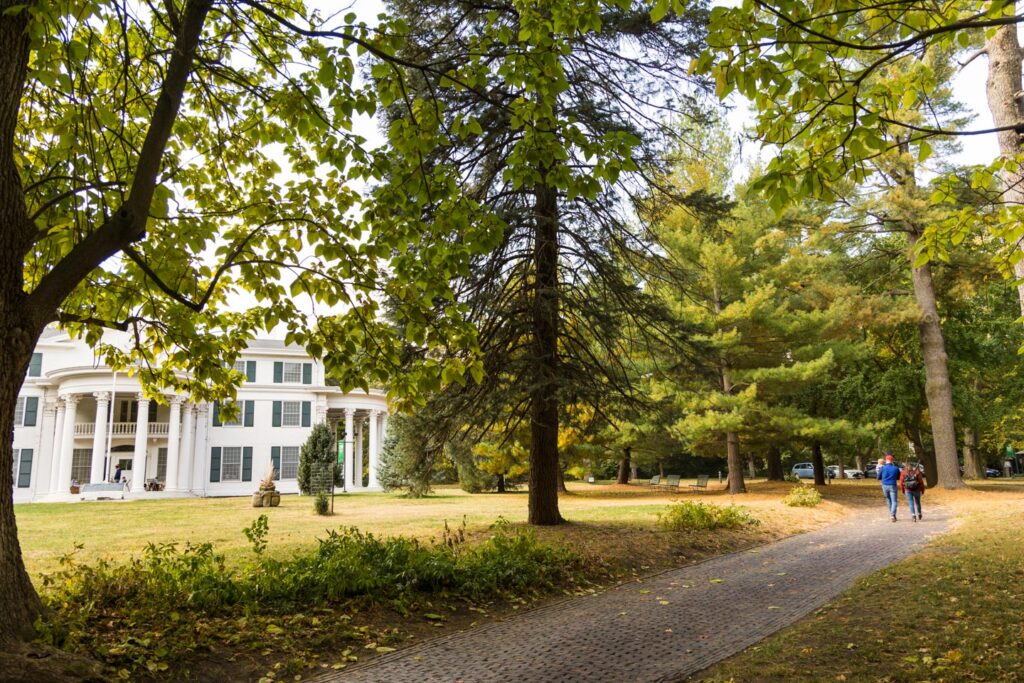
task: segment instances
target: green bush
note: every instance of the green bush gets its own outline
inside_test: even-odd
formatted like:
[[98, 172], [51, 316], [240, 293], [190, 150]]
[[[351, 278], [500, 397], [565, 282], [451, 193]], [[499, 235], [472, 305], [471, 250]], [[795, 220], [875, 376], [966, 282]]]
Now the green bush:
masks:
[[184, 611], [206, 616], [233, 613], [235, 609], [272, 611], [341, 603], [353, 597], [404, 606], [422, 595], [439, 594], [471, 601], [487, 600], [506, 595], [534, 594], [572, 583], [583, 567], [580, 558], [568, 550], [542, 545], [530, 531], [512, 530], [506, 522], [495, 524], [491, 537], [476, 545], [467, 545], [461, 528], [455, 532], [447, 529], [441, 541], [428, 544], [405, 538], [382, 538], [352, 528], [329, 532], [313, 550], [295, 553], [282, 560], [265, 554], [266, 523], [259, 520], [248, 531], [255, 551], [250, 561], [238, 568], [229, 568], [209, 543], [178, 549], [174, 544], [148, 545], [141, 558], [117, 565], [102, 560], [92, 565], [79, 565], [68, 555], [61, 571], [44, 578], [44, 600], [51, 609], [86, 633], [91, 622], [116, 612], [126, 618], [141, 621], [164, 619], [168, 613]]
[[785, 505], [796, 507], [814, 507], [822, 502], [822, 498], [819, 492], [815, 488], [801, 485], [793, 488], [789, 494], [782, 501]]
[[325, 491], [317, 493], [314, 499], [314, 511], [319, 515], [327, 515], [330, 513], [329, 508], [329, 498]]
[[784, 481], [792, 483], [800, 483], [800, 479], [799, 476], [791, 472], [784, 475]]
[[696, 502], [684, 501], [672, 505], [663, 513], [659, 515], [658, 526], [664, 529], [673, 531], [688, 530], [705, 530], [723, 528], [738, 528], [760, 524], [759, 520], [753, 516], [742, 507], [733, 505], [721, 506]]

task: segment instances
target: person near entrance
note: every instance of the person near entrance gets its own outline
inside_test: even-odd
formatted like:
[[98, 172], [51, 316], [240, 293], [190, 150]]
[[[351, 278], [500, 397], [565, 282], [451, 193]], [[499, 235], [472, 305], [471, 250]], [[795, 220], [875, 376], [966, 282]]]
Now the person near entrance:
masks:
[[884, 458], [885, 463], [879, 470], [878, 475], [887, 504], [892, 522], [897, 522], [898, 496], [898, 486], [901, 473], [901, 469], [895, 464], [893, 455], [887, 452]]
[[119, 462], [116, 466], [114, 474], [114, 483], [121, 483], [122, 473], [122, 468]]

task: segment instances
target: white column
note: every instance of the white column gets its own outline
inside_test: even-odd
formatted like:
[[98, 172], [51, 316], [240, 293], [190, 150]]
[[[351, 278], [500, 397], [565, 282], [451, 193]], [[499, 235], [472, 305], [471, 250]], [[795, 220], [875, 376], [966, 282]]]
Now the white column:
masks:
[[355, 412], [353, 408], [344, 408], [344, 455], [345, 459], [344, 466], [345, 470], [344, 474], [346, 491], [351, 491], [354, 487], [355, 467], [354, 463], [355, 459], [354, 444], [354, 414]]
[[170, 413], [168, 429], [167, 463], [165, 481], [165, 490], [176, 490], [180, 487], [178, 482], [180, 441], [181, 411], [181, 396], [174, 395], [169, 398], [170, 408]]
[[361, 489], [363, 477], [363, 447], [364, 421], [360, 420], [355, 427], [356, 431], [356, 435], [354, 447], [354, 478], [353, 483], [355, 489]]
[[210, 403], [200, 403], [196, 407], [195, 433], [193, 454], [193, 487], [196, 492], [205, 495], [209, 479], [208, 460], [210, 451], [209, 442], [210, 418], [209, 411]]
[[369, 465], [368, 488], [371, 490], [379, 490], [379, 485], [377, 481], [378, 459], [379, 440], [378, 436], [379, 418], [380, 412], [374, 409], [370, 411], [369, 422], [369, 442], [368, 446], [369, 452]]
[[389, 414], [387, 411], [383, 411], [381, 415], [381, 426], [380, 439], [381, 451], [382, 451], [384, 442], [387, 437]]
[[107, 435], [107, 412], [110, 401], [110, 394], [106, 392], [98, 392], [93, 394], [96, 401], [96, 413], [94, 421], [94, 429], [91, 460], [90, 479], [91, 483], [100, 483], [105, 482], [107, 478], [104, 466], [104, 459], [106, 455]]
[[138, 406], [132, 470], [131, 479], [131, 492], [140, 492], [144, 490], [146, 475], [146, 466], [148, 450], [148, 407], [150, 400], [141, 393], [137, 396]]
[[71, 478], [74, 444], [74, 433], [79, 396], [72, 394], [64, 395], [65, 412], [61, 442], [61, 448], [58, 479], [56, 491], [66, 493], [70, 484]]
[[179, 454], [181, 478], [181, 489], [188, 491], [193, 488], [194, 426], [194, 405], [186, 401], [183, 406], [184, 416]]
[[65, 418], [66, 404], [62, 397], [58, 397], [56, 409], [56, 422], [54, 430], [54, 441], [50, 454], [50, 478], [48, 490], [52, 493], [58, 493], [61, 489], [59, 484], [60, 478], [60, 465], [62, 449], [63, 429]]
[[52, 473], [55, 463], [55, 422], [58, 409], [56, 401], [52, 398], [44, 399], [43, 413], [35, 467], [36, 476], [33, 481], [34, 489], [33, 496], [37, 497], [52, 490], [51, 485]]

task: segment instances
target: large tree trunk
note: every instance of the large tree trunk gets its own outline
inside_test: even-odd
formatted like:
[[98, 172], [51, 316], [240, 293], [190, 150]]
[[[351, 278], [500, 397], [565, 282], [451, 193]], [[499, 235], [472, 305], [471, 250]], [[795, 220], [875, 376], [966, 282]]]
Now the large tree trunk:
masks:
[[[988, 60], [988, 73], [986, 87], [988, 105], [995, 127], [1008, 127], [997, 134], [1000, 156], [1014, 160], [1024, 148], [1024, 137], [1018, 131], [1024, 119], [1024, 102], [1021, 97], [1022, 86], [1022, 57], [1017, 24], [997, 28], [985, 44]], [[1012, 205], [1024, 205], [1024, 173], [1008, 173], [1004, 171], [1003, 178], [1005, 185], [1001, 200]], [[1014, 265], [1015, 274], [1020, 281], [1018, 292], [1021, 313], [1024, 314], [1024, 260], [1017, 260]], [[1024, 250], [1024, 243], [1018, 243], [1020, 249]]]
[[554, 525], [563, 521], [558, 508], [559, 453], [558, 446], [558, 369], [558, 227], [557, 190], [542, 183], [535, 186], [535, 230], [533, 252], [535, 282], [532, 306], [534, 374], [530, 390], [531, 434], [528, 515], [528, 523], [538, 525]]
[[985, 478], [985, 470], [977, 452], [977, 436], [975, 430], [970, 426], [966, 426], [963, 430], [964, 437], [963, 450], [964, 471], [963, 475], [964, 479], [976, 480]]
[[767, 476], [769, 481], [784, 481], [785, 477], [782, 464], [781, 448], [775, 446], [771, 446], [767, 454]]
[[630, 475], [631, 463], [631, 446], [627, 446], [622, 449], [622, 456], [620, 460], [616, 484], [628, 484]]
[[35, 229], [27, 214], [19, 170], [15, 161], [14, 138], [29, 59], [28, 11], [12, 11], [16, 1], [0, 0], [0, 146], [0, 296], [0, 644], [34, 636], [33, 624], [41, 609], [41, 604], [23, 564], [13, 505], [13, 435], [15, 406], [35, 344], [41, 331], [40, 326], [32, 322], [26, 307], [23, 276], [23, 258]]
[[825, 467], [820, 442], [815, 441], [812, 445], [812, 461], [815, 485], [826, 485]]
[[498, 473], [496, 476], [496, 489], [498, 493], [506, 493], [506, 482], [505, 473]]
[[936, 461], [937, 484], [949, 489], [963, 488], [958, 462], [953, 411], [952, 385], [949, 378], [947, 356], [937, 306], [930, 265], [913, 266], [919, 234], [912, 231], [908, 233], [909, 251], [913, 274], [913, 283], [916, 300], [922, 315], [918, 323], [925, 369], [926, 383], [925, 390], [931, 422]]
[[837, 465], [837, 479], [846, 479], [844, 459], [840, 448], [836, 455]]
[[559, 493], [567, 493], [568, 491], [565, 484], [564, 471], [560, 466], [558, 469], [557, 484], [557, 488]]

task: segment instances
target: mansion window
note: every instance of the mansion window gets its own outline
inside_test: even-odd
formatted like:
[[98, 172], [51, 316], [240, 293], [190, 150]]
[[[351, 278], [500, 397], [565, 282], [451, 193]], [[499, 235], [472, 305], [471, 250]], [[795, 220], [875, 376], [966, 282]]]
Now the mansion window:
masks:
[[274, 364], [274, 383], [293, 383], [312, 384], [312, 363], [275, 361]]
[[92, 452], [91, 448], [74, 448], [73, 452], [71, 474], [72, 480], [76, 481], [80, 484], [90, 483], [91, 473], [91, 462]]
[[16, 401], [14, 420], [14, 427], [25, 426], [35, 426], [37, 423], [39, 397], [32, 396], [30, 397], [18, 397]]
[[33, 449], [24, 449], [13, 449], [13, 480], [17, 488], [26, 488], [30, 487], [33, 456]]
[[280, 477], [283, 479], [296, 479], [298, 468], [300, 447], [296, 446], [282, 447], [281, 452], [281, 458]]
[[242, 447], [223, 447], [221, 470], [221, 481], [241, 481]]

